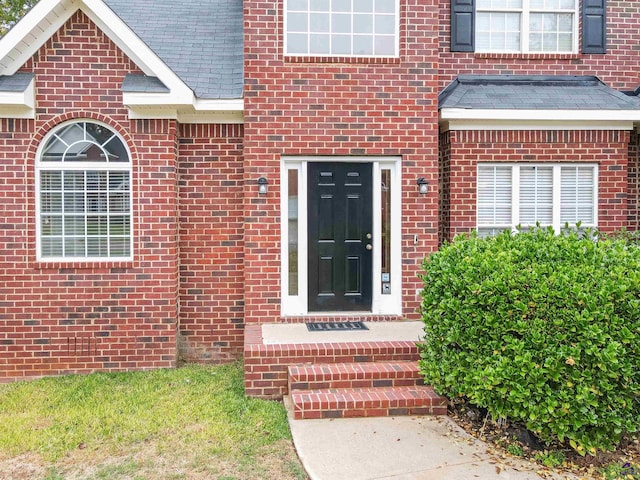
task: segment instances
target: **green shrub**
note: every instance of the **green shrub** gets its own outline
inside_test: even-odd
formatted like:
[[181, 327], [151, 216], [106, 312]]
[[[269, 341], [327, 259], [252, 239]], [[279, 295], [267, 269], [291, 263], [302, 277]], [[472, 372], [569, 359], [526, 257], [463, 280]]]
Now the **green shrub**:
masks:
[[474, 235], [459, 237], [425, 260], [424, 289], [422, 293], [422, 317], [425, 323], [425, 342], [421, 346], [420, 368], [427, 382], [448, 398], [465, 397], [470, 403], [486, 408], [493, 418], [505, 418], [522, 423], [545, 442], [567, 442], [581, 454], [615, 448], [623, 436], [638, 433], [640, 413], [640, 248], [621, 239], [605, 239], [595, 242], [575, 234], [556, 236], [551, 230], [539, 228], [527, 233], [512, 234], [508, 232], [483, 240]]

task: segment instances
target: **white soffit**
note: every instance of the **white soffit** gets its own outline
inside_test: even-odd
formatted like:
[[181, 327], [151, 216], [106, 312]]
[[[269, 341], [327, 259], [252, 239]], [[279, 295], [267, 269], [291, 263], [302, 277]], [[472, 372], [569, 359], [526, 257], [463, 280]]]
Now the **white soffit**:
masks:
[[520, 130], [524, 129], [539, 130], [556, 130], [560, 129], [581, 130], [590, 130], [594, 129], [607, 130], [632, 130], [635, 123], [640, 122], [640, 110], [529, 110], [507, 109], [480, 109], [444, 108], [440, 110], [439, 123], [444, 130]]

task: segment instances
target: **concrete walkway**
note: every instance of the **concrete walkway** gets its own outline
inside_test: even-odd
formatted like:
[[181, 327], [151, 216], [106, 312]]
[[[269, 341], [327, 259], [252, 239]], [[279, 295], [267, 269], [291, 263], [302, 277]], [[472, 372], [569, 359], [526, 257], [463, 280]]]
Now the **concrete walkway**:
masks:
[[289, 421], [295, 446], [299, 456], [311, 480], [464, 480], [468, 479], [497, 480], [537, 480], [542, 478], [565, 479], [576, 479], [572, 476], [552, 475], [542, 467], [510, 456], [504, 457], [494, 451], [486, 444], [470, 436], [447, 417], [395, 417], [306, 420], [294, 420], [288, 405]]

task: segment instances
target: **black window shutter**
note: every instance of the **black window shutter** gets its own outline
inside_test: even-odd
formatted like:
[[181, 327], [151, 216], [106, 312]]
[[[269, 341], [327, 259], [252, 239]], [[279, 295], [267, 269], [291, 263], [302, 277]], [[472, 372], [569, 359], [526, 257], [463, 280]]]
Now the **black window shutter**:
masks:
[[606, 53], [606, 0], [583, 0], [582, 23], [582, 29], [583, 33], [582, 40], [582, 52], [588, 54], [602, 54]]
[[458, 52], [474, 52], [474, 38], [475, 0], [451, 0], [451, 51]]

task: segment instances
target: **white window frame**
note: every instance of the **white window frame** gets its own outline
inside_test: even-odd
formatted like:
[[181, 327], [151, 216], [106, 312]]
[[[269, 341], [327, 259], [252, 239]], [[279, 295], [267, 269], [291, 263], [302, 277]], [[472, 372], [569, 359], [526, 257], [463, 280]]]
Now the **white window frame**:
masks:
[[[401, 157], [335, 157], [320, 156], [316, 157], [282, 157], [280, 178], [281, 192], [281, 312], [282, 316], [313, 316], [352, 315], [357, 312], [308, 312], [308, 278], [307, 191], [307, 166], [309, 162], [326, 162], [371, 163], [373, 174], [373, 231], [378, 233], [374, 235], [372, 252], [373, 256], [372, 271], [373, 292], [371, 311], [363, 312], [378, 315], [401, 315], [402, 311], [401, 200]], [[375, 213], [381, 211], [381, 172], [384, 168], [391, 171], [391, 270], [390, 274], [391, 294], [381, 294], [382, 260], [381, 242], [379, 240], [382, 226], [380, 215]], [[298, 172], [298, 295], [289, 295], [288, 244], [289, 240], [288, 223], [289, 206], [287, 190], [288, 182], [288, 172], [291, 168]]]
[[[515, 232], [517, 226], [521, 224], [520, 219], [520, 167], [544, 167], [553, 169], [553, 175], [552, 186], [553, 190], [552, 211], [552, 221], [550, 225], [540, 225], [544, 226], [551, 226], [556, 233], [560, 233], [565, 226], [561, 221], [561, 173], [563, 167], [573, 168], [577, 167], [593, 169], [593, 223], [581, 222], [580, 228], [598, 228], [598, 165], [590, 163], [478, 163], [476, 171], [476, 178], [479, 178], [479, 170], [483, 167], [508, 167], [512, 168], [511, 181], [511, 225], [495, 224], [480, 224], [479, 219], [478, 198], [476, 185], [476, 230], [485, 229], [503, 230], [510, 229]], [[531, 225], [522, 225], [526, 228]]]
[[[288, 8], [289, 0], [284, 0], [283, 11], [283, 50], [285, 55], [291, 56], [314, 57], [337, 57], [360, 58], [399, 58], [400, 16], [400, 0], [393, 0], [395, 3], [394, 13], [395, 19], [394, 50], [393, 54], [380, 55], [370, 54], [372, 55], [362, 54], [352, 54], [310, 53], [308, 48], [306, 53], [289, 52], [288, 41], [289, 28], [288, 23]], [[339, 0], [342, 1], [347, 1], [351, 3], [351, 14], [359, 12], [354, 12], [352, 0]], [[301, 33], [310, 33], [309, 27], [306, 32], [298, 32]], [[352, 31], [350, 35], [353, 37], [353, 23], [352, 26]], [[329, 13], [334, 13], [330, 9]], [[329, 36], [331, 39], [331, 32]], [[375, 34], [374, 41], [375, 43]]]
[[[68, 263], [91, 262], [120, 262], [133, 260], [134, 252], [134, 237], [135, 231], [133, 205], [133, 174], [132, 155], [125, 139], [112, 127], [102, 122], [88, 118], [82, 118], [67, 121], [58, 125], [46, 134], [37, 149], [35, 167], [35, 204], [36, 226], [36, 261], [41, 262]], [[118, 215], [129, 215], [129, 256], [42, 256], [41, 198], [41, 172], [52, 171], [57, 172], [70, 171], [123, 172], [129, 173], [129, 180], [128, 213], [118, 213]], [[80, 124], [83, 123], [90, 123], [102, 126], [107, 129], [119, 139], [124, 147], [128, 158], [128, 162], [79, 162], [43, 161], [42, 156], [49, 141], [56, 133], [72, 124]], [[85, 198], [85, 215], [87, 202]], [[64, 224], [64, 212], [62, 216]], [[65, 237], [63, 232], [62, 241]], [[85, 240], [87, 235], [85, 231]]]
[[[520, 50], [495, 50], [491, 49], [487, 50], [476, 48], [476, 53], [519, 53], [542, 54], [573, 54], [578, 52], [579, 46], [579, 23], [580, 19], [579, 4], [578, 0], [574, 0], [574, 9], [532, 9], [530, 6], [530, 0], [522, 0], [522, 8], [483, 8], [476, 6], [475, 10], [475, 14], [482, 13], [520, 13]], [[573, 15], [572, 48], [570, 51], [552, 51], [548, 50], [534, 51], [530, 51], [529, 47], [530, 21], [530, 13], [552, 13], [557, 14], [568, 13]], [[476, 28], [474, 33], [476, 45], [478, 45], [478, 31], [476, 22]]]

